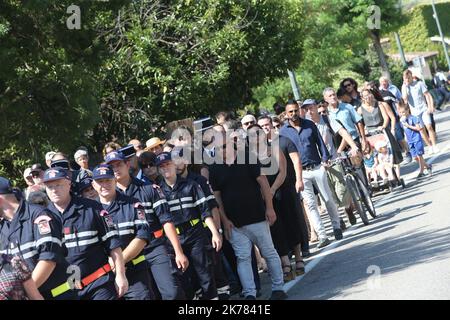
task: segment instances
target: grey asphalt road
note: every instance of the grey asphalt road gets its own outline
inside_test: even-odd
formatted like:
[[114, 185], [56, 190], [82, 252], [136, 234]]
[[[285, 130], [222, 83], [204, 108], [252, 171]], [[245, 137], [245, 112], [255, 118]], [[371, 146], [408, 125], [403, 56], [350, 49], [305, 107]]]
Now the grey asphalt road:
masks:
[[[414, 162], [403, 167], [401, 171], [407, 185], [406, 189], [397, 188], [393, 193], [375, 197], [375, 203], [378, 217], [371, 220], [371, 225], [365, 226], [361, 222], [344, 231], [344, 238], [319, 251], [313, 250], [315, 254], [307, 259], [306, 274], [284, 285], [291, 299], [450, 299], [450, 108], [434, 114], [437, 125], [439, 154], [425, 157], [428, 162], [433, 164], [433, 177], [416, 180], [418, 165]], [[270, 296], [270, 284], [267, 273], [262, 273], [263, 293], [261, 300]]]

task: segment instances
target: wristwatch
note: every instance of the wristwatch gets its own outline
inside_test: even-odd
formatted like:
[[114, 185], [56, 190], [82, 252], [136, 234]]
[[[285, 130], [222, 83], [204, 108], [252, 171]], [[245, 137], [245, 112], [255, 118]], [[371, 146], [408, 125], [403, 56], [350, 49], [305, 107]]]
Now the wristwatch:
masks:
[[218, 231], [220, 234], [223, 234], [223, 229], [221, 228], [219, 228]]

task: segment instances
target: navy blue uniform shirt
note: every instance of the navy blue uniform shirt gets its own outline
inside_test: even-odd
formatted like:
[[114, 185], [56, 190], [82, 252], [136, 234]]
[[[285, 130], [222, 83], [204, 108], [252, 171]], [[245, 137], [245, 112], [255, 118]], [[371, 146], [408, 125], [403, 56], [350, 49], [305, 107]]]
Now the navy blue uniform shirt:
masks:
[[108, 263], [108, 258], [111, 251], [116, 248], [120, 248], [120, 242], [117, 230], [111, 216], [106, 213], [101, 204], [92, 200], [73, 196], [68, 207], [61, 214], [51, 202], [48, 208], [53, 212], [60, 215], [62, 222], [63, 238], [64, 246], [67, 250], [67, 261], [72, 265], [77, 265], [80, 269], [82, 279], [91, 274], [101, 267]]
[[161, 189], [166, 197], [170, 210], [175, 225], [180, 225], [194, 219], [200, 219], [204, 220], [212, 215], [211, 214], [207, 201], [201, 188], [195, 181], [182, 178], [181, 176], [177, 176], [176, 182], [173, 188], [172, 188], [163, 180], [160, 184]]
[[214, 195], [213, 192], [212, 188], [208, 181], [205, 177], [200, 174], [195, 173], [191, 171], [189, 171], [187, 176], [187, 180], [188, 179], [195, 181], [201, 188], [207, 201], [210, 211], [214, 208], [218, 208], [219, 207]]
[[[295, 145], [301, 156], [302, 166], [313, 165], [317, 165], [330, 159], [331, 157], [329, 152], [314, 122], [309, 120], [300, 118], [300, 129], [299, 131], [291, 125], [288, 120], [280, 130], [280, 135], [290, 139]], [[320, 149], [320, 155], [318, 154]]]
[[[150, 233], [149, 226], [143, 206], [135, 199], [126, 196], [120, 193], [117, 193], [116, 198], [108, 205], [103, 205], [103, 207], [108, 213], [111, 216], [118, 231], [120, 241], [120, 245], [123, 251], [128, 246], [130, 242], [136, 238], [141, 239], [147, 242], [147, 245], [150, 241]], [[133, 264], [129, 262], [126, 268], [134, 268]], [[146, 268], [145, 264], [139, 264], [135, 267], [143, 266]], [[136, 256], [141, 256], [142, 252]]]
[[42, 292], [46, 292], [66, 282], [68, 277], [67, 270], [68, 264], [64, 258], [64, 251], [62, 247], [62, 228], [59, 218], [41, 206], [31, 204], [21, 199], [19, 207], [14, 217], [11, 221], [4, 219], [0, 219], [0, 254], [9, 254], [22, 256], [30, 270], [34, 270], [37, 264], [40, 260], [44, 260], [56, 262], [56, 267], [48, 279], [39, 289]]
[[[151, 185], [146, 184], [140, 180], [133, 177], [132, 176], [130, 184], [125, 191], [118, 189], [118, 191], [140, 202], [144, 208], [149, 227], [151, 233], [161, 230], [166, 222], [172, 222], [172, 217], [170, 214], [166, 199], [160, 189]], [[149, 246], [152, 247], [165, 243], [165, 237], [153, 238], [150, 242]]]

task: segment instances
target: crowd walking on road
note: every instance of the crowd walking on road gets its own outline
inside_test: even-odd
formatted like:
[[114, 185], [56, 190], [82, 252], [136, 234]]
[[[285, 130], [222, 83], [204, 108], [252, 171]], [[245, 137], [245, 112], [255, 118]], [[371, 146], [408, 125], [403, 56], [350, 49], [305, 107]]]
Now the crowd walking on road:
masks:
[[[227, 111], [193, 121], [191, 125], [179, 125], [164, 136], [152, 136], [144, 143], [135, 139], [121, 145], [116, 141], [105, 143], [102, 162], [93, 166], [88, 149], [80, 146], [71, 157], [58, 150], [41, 150], [45, 165], [36, 163], [22, 171], [26, 189], [14, 188], [8, 177], [0, 177], [0, 300], [40, 299], [61, 300], [194, 300], [256, 299], [261, 296], [261, 271], [268, 271], [271, 285], [271, 300], [282, 300], [288, 297], [283, 285], [305, 273], [305, 259], [312, 256], [312, 246], [319, 250], [345, 237], [346, 219], [354, 226], [360, 217], [366, 225], [367, 219], [361, 210], [375, 211], [366, 200], [378, 192], [390, 191], [404, 184], [399, 167], [415, 161], [418, 167], [417, 179], [432, 175], [432, 166], [426, 162], [425, 156], [439, 153], [438, 136], [433, 116], [437, 106], [424, 81], [409, 70], [404, 70], [402, 86], [397, 87], [386, 78], [360, 83], [351, 78], [342, 79], [339, 88], [324, 88], [321, 99], [289, 100], [275, 108], [274, 114], [246, 114], [239, 118]], [[353, 187], [364, 188], [365, 208], [356, 200]], [[435, 82], [443, 94], [447, 94], [447, 84], [438, 77]], [[325, 212], [330, 218], [332, 231], [328, 233], [324, 220]]]

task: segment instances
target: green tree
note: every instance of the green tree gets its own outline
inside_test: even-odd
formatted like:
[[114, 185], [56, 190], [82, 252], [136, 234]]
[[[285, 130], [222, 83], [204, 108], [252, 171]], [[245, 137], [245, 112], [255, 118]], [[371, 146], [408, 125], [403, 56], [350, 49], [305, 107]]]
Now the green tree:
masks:
[[65, 21], [71, 16], [66, 11], [72, 2], [59, 0], [47, 1], [29, 1], [5, 0], [0, 2], [0, 128], [0, 174], [12, 177], [20, 177], [24, 165], [38, 161], [42, 163], [45, 152], [52, 148], [71, 151], [79, 144], [98, 121], [98, 109], [97, 104], [99, 88], [95, 78], [106, 52], [103, 43], [97, 40], [97, 24], [100, 16], [115, 16], [114, 11], [123, 5], [124, 1], [115, 1], [103, 2], [84, 0], [76, 1], [81, 10], [81, 30], [69, 30]]
[[378, 57], [379, 63], [383, 74], [390, 78], [390, 72], [386, 57], [381, 46], [380, 39], [382, 34], [386, 35], [398, 29], [407, 22], [407, 17], [402, 14], [399, 0], [342, 0], [342, 7], [339, 12], [340, 20], [349, 22], [357, 26], [361, 29], [365, 27], [365, 31], [364, 34], [370, 38], [374, 49]]
[[93, 141], [103, 141], [116, 138], [122, 141], [135, 137], [149, 137], [153, 132], [161, 131], [164, 123], [177, 119], [212, 114], [221, 109], [228, 110], [243, 106], [252, 99], [251, 89], [269, 79], [282, 75], [288, 66], [296, 64], [302, 59], [302, 41], [303, 1], [295, 0], [282, 1], [272, 0], [201, 0], [197, 1], [181, 0], [164, 1], [160, 0], [136, 0], [121, 11], [114, 26], [103, 31], [105, 38], [113, 55], [105, 62], [98, 82], [104, 84], [101, 107], [101, 121], [94, 131]]

